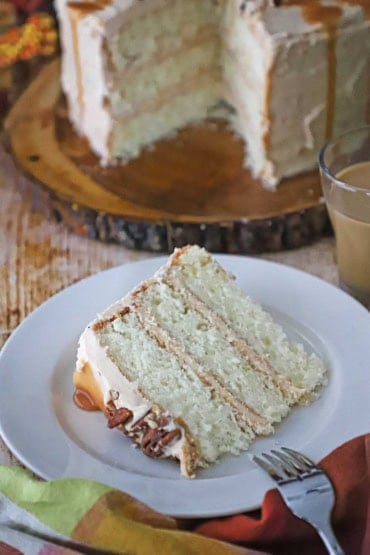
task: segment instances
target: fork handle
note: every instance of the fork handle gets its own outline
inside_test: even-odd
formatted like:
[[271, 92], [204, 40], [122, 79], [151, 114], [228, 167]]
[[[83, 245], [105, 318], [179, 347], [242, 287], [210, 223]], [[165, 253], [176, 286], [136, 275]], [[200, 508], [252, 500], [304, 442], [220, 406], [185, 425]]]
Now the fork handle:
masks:
[[345, 555], [344, 551], [339, 544], [333, 531], [330, 523], [329, 522], [325, 525], [320, 524], [320, 528], [317, 528], [317, 532], [318, 532], [329, 554], [330, 555]]

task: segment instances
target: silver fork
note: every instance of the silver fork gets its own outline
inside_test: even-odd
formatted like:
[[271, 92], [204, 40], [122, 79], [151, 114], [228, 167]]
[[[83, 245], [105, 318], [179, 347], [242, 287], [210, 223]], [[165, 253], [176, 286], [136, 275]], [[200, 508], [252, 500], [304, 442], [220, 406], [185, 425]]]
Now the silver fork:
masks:
[[333, 486], [325, 472], [306, 456], [289, 448], [282, 447], [281, 450], [272, 450], [259, 456], [254, 456], [253, 460], [277, 482], [277, 486], [286, 504], [293, 514], [313, 526], [320, 536], [327, 550], [330, 555], [345, 555], [333, 532], [330, 520], [331, 512], [335, 502], [335, 495]]

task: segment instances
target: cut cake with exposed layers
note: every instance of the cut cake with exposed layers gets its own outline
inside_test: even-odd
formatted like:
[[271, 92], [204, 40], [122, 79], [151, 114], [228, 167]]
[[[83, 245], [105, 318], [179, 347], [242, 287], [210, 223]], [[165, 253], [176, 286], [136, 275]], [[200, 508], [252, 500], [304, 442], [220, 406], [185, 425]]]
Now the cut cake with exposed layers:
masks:
[[312, 169], [316, 165], [318, 151], [325, 139], [366, 123], [369, 97], [370, 43], [370, 0], [155, 0], [56, 0], [62, 46], [62, 85], [68, 101], [70, 117], [77, 131], [87, 137], [93, 150], [105, 164], [136, 157], [145, 147], [187, 125], [215, 115], [221, 102], [233, 109], [225, 114], [246, 144], [246, 162], [267, 187], [274, 187], [282, 178]]
[[74, 375], [76, 394], [105, 411], [110, 428], [118, 427], [151, 457], [175, 459], [180, 462], [182, 475], [193, 477], [198, 468], [207, 466], [226, 454], [236, 455], [247, 449], [255, 437], [273, 433], [275, 425], [285, 417], [294, 405], [307, 403], [313, 400], [326, 379], [325, 367], [317, 355], [306, 353], [302, 345], [290, 342], [283, 330], [262, 307], [245, 295], [237, 285], [233, 276], [225, 271], [204, 249], [193, 246], [176, 250], [167, 264], [152, 277], [107, 310], [102, 316], [87, 327], [80, 338], [77, 365]]

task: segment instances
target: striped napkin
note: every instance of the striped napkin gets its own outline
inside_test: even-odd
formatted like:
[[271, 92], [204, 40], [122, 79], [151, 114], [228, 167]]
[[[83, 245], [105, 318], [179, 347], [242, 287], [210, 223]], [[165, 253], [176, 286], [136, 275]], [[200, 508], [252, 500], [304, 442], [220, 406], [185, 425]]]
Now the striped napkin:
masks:
[[[0, 555], [70, 555], [74, 553], [98, 554], [159, 555], [223, 555], [267, 553], [278, 555], [322, 555], [326, 552], [312, 528], [292, 515], [285, 506], [277, 490], [271, 490], [266, 494], [261, 512], [257, 514], [243, 514], [205, 521], [180, 522], [155, 512], [126, 494], [96, 482], [82, 479], [70, 478], [44, 482], [35, 480], [27, 471], [14, 467], [0, 466]], [[335, 532], [348, 555], [370, 555], [370, 434], [357, 438], [343, 445], [322, 461], [322, 465], [330, 475], [337, 492], [337, 501], [333, 517]]]
[[169, 554], [188, 555], [192, 554], [217, 555], [252, 553], [246, 550], [179, 529], [178, 524], [174, 519], [158, 514], [124, 493], [115, 490], [97, 482], [81, 479], [63, 479], [47, 482], [41, 482], [34, 479], [28, 472], [18, 468], [0, 466], [0, 555], [64, 555], [73, 553], [142, 555]]

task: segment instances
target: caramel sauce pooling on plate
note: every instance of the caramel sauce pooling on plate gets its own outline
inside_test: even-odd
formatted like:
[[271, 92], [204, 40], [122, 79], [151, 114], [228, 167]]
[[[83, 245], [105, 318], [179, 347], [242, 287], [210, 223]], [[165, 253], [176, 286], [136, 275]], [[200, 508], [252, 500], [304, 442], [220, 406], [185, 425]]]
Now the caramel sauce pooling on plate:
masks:
[[104, 402], [101, 391], [97, 385], [89, 365], [85, 363], [82, 369], [74, 372], [73, 380], [75, 388], [75, 391], [73, 396], [73, 400], [77, 407], [83, 410], [89, 411], [104, 410]]
[[81, 389], [77, 388], [76, 387], [73, 396], [73, 400], [76, 406], [81, 409], [87, 411], [94, 411], [99, 410], [99, 408], [96, 404], [92, 397], [85, 391]]

